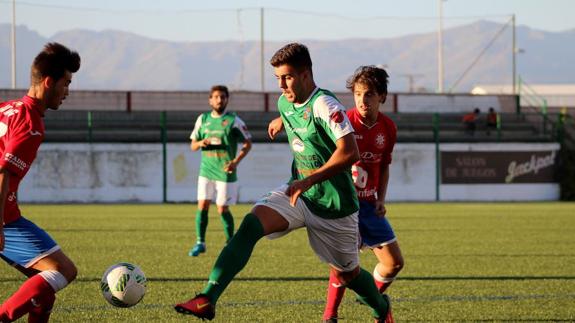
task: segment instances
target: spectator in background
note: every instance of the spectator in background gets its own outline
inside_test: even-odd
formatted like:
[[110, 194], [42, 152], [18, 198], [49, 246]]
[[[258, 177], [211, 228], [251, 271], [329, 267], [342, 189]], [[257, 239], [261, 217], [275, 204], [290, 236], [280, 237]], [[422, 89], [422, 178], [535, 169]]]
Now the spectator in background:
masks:
[[463, 116], [462, 121], [464, 126], [464, 130], [466, 134], [473, 136], [475, 132], [476, 128], [476, 124], [479, 116], [480, 110], [476, 107], [473, 111]]
[[490, 131], [492, 130], [496, 130], [497, 129], [497, 125], [498, 115], [495, 111], [493, 107], [490, 107], [487, 114], [486, 119], [486, 129], [487, 135], [490, 135]]

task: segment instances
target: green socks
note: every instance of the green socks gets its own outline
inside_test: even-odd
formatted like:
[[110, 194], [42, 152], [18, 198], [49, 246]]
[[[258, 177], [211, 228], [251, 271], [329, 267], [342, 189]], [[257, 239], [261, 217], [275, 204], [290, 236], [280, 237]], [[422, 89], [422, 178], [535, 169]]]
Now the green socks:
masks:
[[197, 243], [203, 243], [205, 242], [207, 226], [208, 226], [208, 210], [202, 210], [198, 209], [196, 212], [196, 216], [195, 221], [196, 227]]
[[230, 240], [233, 235], [234, 229], [234, 220], [232, 215], [231, 212], [227, 211], [220, 214], [221, 216], [221, 220], [223, 225], [224, 231], [226, 238], [226, 242], [229, 242]]
[[360, 268], [360, 274], [345, 286], [355, 291], [358, 296], [358, 299], [365, 304], [371, 307], [373, 310], [374, 317], [383, 318], [387, 311], [388, 305], [380, 294], [374, 282], [373, 276], [362, 268]]
[[264, 230], [260, 221], [254, 214], [249, 213], [244, 218], [237, 232], [223, 249], [218, 257], [210, 275], [208, 284], [202, 293], [207, 295], [214, 306], [220, 296], [237, 273], [241, 271], [247, 263], [256, 244], [264, 235]]
[[[206, 239], [206, 234], [208, 223], [208, 210], [203, 210], [197, 209], [196, 214], [195, 223], [196, 227], [197, 243], [204, 243]], [[222, 223], [224, 228], [224, 232], [226, 237], [226, 241], [229, 241], [233, 235], [234, 229], [234, 220], [231, 212], [227, 211], [220, 214]]]

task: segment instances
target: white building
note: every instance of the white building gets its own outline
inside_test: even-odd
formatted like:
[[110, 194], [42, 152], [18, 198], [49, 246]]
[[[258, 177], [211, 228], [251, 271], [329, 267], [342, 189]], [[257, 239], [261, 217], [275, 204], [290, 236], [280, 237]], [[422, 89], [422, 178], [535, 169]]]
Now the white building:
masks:
[[[575, 84], [539, 84], [527, 85], [523, 84], [518, 86], [518, 94], [521, 95], [521, 106], [528, 106], [541, 106], [544, 98], [547, 102], [547, 106], [553, 108], [566, 108], [575, 109]], [[488, 85], [478, 84], [471, 91], [472, 94], [479, 95], [488, 95], [511, 94], [513, 93], [512, 84], [492, 84]]]

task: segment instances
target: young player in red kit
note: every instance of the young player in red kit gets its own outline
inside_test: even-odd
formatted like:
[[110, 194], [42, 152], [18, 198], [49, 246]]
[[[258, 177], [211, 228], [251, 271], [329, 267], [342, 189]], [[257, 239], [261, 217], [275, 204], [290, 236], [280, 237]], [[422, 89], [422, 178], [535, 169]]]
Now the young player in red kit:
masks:
[[21, 99], [0, 103], [0, 250], [0, 258], [29, 277], [16, 292], [0, 305], [0, 322], [12, 322], [28, 313], [28, 322], [47, 322], [55, 300], [55, 293], [63, 288], [76, 278], [77, 272], [75, 265], [63, 252], [53, 239], [43, 230], [21, 215], [17, 202], [17, 192], [19, 184], [28, 171], [44, 138], [44, 123], [42, 118], [47, 109], [57, 110], [68, 94], [68, 89], [73, 74], [80, 68], [80, 56], [59, 43], [49, 43], [35, 58], [31, 68], [31, 84], [27, 94]]
[[[385, 200], [389, 178], [389, 166], [391, 162], [393, 149], [396, 142], [396, 127], [393, 121], [379, 111], [379, 106], [386, 101], [388, 76], [385, 70], [374, 66], [361, 66], [347, 82], [347, 86], [353, 93], [356, 106], [347, 112], [348, 117], [354, 129], [354, 134], [360, 153], [360, 160], [352, 166], [352, 174], [360, 202], [359, 221], [359, 228], [362, 246], [372, 249], [379, 262], [373, 272], [374, 280], [381, 294], [392, 282], [403, 266], [403, 258], [395, 235], [386, 217]], [[323, 318], [324, 322], [337, 322], [337, 311], [343, 297], [345, 289], [334, 276], [330, 275], [327, 300]], [[392, 322], [393, 318], [389, 315], [385, 322]]]

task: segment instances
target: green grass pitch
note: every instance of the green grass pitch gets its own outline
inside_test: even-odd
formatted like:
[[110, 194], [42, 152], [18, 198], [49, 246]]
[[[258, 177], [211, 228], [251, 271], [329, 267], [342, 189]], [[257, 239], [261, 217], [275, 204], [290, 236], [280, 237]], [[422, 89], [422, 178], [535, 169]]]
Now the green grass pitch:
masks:
[[[388, 205], [388, 213], [404, 254], [406, 265], [398, 280], [387, 290], [392, 298], [394, 315], [398, 322], [419, 321], [575, 321], [575, 203], [394, 203]], [[79, 278], [59, 294], [51, 322], [184, 322], [197, 320], [177, 313], [172, 309], [173, 304], [188, 299], [201, 290], [224, 241], [222, 226], [215, 210], [211, 210], [208, 231], [208, 252], [196, 258], [186, 256], [194, 241], [194, 223], [195, 205], [187, 204], [141, 205], [23, 205], [23, 213], [50, 233], [79, 267]], [[249, 263], [230, 285], [219, 301], [215, 322], [321, 322], [329, 267], [320, 262], [308, 246], [305, 230], [300, 230], [278, 240], [262, 239], [256, 247]], [[100, 277], [109, 265], [126, 260], [140, 266], [148, 277], [148, 292], [141, 304], [129, 309], [115, 308], [105, 302], [99, 291]], [[340, 310], [341, 322], [371, 322], [370, 310], [355, 303], [353, 293], [348, 291]], [[0, 299], [6, 299], [23, 281], [23, 276], [4, 263], [0, 268]], [[361, 254], [362, 267], [371, 272], [375, 264], [375, 258], [369, 250]], [[232, 208], [237, 228], [250, 205], [239, 205]]]

